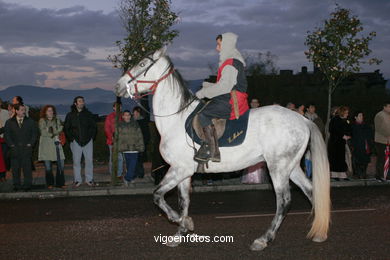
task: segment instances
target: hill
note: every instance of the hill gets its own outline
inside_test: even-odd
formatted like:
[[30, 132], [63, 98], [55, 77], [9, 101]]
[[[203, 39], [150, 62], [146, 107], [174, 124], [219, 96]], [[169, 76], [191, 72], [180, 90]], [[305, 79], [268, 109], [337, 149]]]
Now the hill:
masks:
[[[79, 96], [83, 96], [85, 99], [87, 108], [93, 113], [101, 115], [106, 115], [112, 111], [112, 104], [116, 98], [113, 91], [98, 88], [90, 89], [70, 90], [58, 88], [52, 88], [27, 85], [15, 85], [17, 86], [12, 86], [0, 91], [0, 98], [4, 101], [10, 101], [15, 96], [21, 96], [26, 104], [33, 107], [39, 107], [49, 103], [56, 106], [58, 115], [65, 115], [70, 109], [74, 97]], [[195, 93], [200, 87], [203, 80], [192, 80], [187, 82], [188, 87]], [[133, 100], [127, 99], [122, 99], [123, 106], [123, 110], [127, 109], [130, 110], [137, 104]]]
[[63, 104], [63, 105], [72, 103], [74, 97], [79, 96], [83, 96], [87, 103], [95, 103], [99, 102], [104, 103], [111, 103], [116, 100], [113, 91], [110, 91], [98, 88], [91, 89], [69, 90], [58, 88], [51, 88], [34, 86], [24, 85], [18, 85], [16, 86], [12, 86], [0, 91], [0, 98], [3, 100], [11, 100], [15, 95], [22, 96], [26, 104], [51, 104], [56, 105]]

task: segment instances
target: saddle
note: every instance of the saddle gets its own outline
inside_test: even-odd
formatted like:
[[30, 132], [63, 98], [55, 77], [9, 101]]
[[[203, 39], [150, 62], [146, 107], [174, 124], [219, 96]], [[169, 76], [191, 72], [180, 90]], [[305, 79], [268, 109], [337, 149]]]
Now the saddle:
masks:
[[[231, 147], [239, 145], [245, 140], [247, 129], [250, 109], [241, 116], [237, 119], [230, 120], [224, 119], [211, 119], [214, 125], [217, 133], [218, 143], [219, 147]], [[204, 104], [200, 103], [195, 109], [188, 117], [185, 124], [187, 133], [191, 138], [194, 142], [200, 145], [204, 139], [202, 128], [199, 121], [198, 116], [198, 112], [203, 108]]]
[[[226, 119], [220, 119], [214, 118], [213, 117], [212, 122], [216, 130], [217, 136], [218, 139], [224, 135], [226, 124]], [[202, 131], [202, 127], [200, 123], [199, 116], [200, 115], [196, 114], [193, 119], [192, 124], [192, 126], [196, 134], [200, 139], [204, 141], [205, 139], [204, 132]]]

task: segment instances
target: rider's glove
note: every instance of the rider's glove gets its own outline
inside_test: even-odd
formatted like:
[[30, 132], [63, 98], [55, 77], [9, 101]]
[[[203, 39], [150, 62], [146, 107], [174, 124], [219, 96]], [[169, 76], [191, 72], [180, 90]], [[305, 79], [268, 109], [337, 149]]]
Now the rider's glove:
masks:
[[197, 94], [195, 94], [198, 99], [203, 99], [205, 97], [202, 91], [203, 90], [200, 90], [195, 93]]

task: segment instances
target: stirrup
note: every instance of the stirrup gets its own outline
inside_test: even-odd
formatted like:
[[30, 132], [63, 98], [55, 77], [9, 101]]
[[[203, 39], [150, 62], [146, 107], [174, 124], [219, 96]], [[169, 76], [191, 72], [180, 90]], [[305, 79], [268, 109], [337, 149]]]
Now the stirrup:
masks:
[[194, 158], [195, 161], [203, 163], [209, 161], [211, 157], [210, 144], [204, 142], [199, 149], [195, 155]]
[[221, 159], [220, 154], [219, 156], [215, 156], [210, 158], [211, 161], [214, 162], [221, 162]]

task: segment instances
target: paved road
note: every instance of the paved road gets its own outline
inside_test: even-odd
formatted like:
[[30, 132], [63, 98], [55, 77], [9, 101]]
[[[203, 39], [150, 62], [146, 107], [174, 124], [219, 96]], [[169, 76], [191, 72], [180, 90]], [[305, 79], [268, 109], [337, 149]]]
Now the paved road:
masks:
[[[194, 220], [196, 234], [211, 236], [233, 236], [234, 243], [184, 243], [176, 248], [170, 248], [154, 241], [154, 236], [174, 234], [176, 226], [169, 223], [166, 219], [152, 203], [151, 196], [125, 196], [78, 198], [68, 198], [44, 200], [18, 200], [0, 201], [0, 259], [190, 259], [340, 259], [390, 259], [390, 190], [388, 186], [337, 188], [332, 190], [333, 204], [333, 221], [328, 241], [324, 243], [314, 243], [305, 238], [310, 224], [307, 213], [290, 214], [284, 222], [274, 242], [262, 252], [249, 252], [249, 245], [266, 230], [271, 221], [275, 206], [273, 191], [255, 191], [193, 194], [190, 213]], [[310, 205], [299, 191], [294, 191], [291, 212], [310, 212]], [[167, 200], [173, 205], [177, 204], [176, 195], [172, 194]]]

